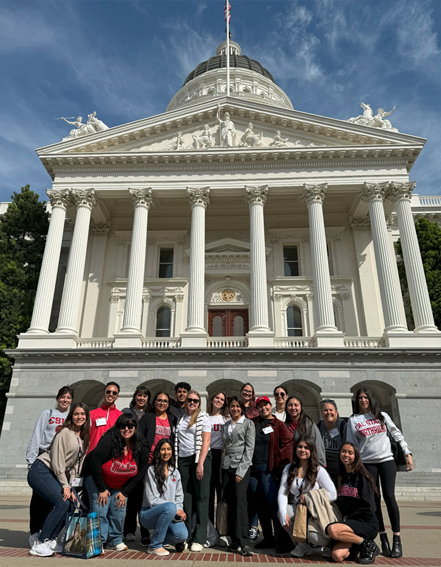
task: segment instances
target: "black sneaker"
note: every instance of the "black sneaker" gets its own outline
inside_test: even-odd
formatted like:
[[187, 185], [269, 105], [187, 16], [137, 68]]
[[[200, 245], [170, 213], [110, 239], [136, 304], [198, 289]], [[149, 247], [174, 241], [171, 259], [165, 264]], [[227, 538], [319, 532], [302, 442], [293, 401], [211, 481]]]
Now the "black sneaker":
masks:
[[233, 542], [227, 547], [227, 551], [230, 552], [236, 552], [238, 551], [240, 546], [239, 542]]
[[177, 543], [175, 546], [175, 548], [176, 552], [181, 553], [187, 549], [188, 549], [188, 545], [187, 542], [183, 541], [185, 542]]
[[380, 552], [379, 548], [375, 542], [371, 539], [366, 539], [362, 542], [361, 546], [359, 560], [358, 558], [359, 563], [365, 565], [374, 563], [376, 557]]
[[145, 547], [149, 546], [151, 542], [150, 536], [144, 536], [146, 537], [142, 537], [140, 541], [141, 545]]
[[242, 556], [253, 556], [253, 553], [248, 545], [246, 545], [241, 548], [239, 548], [239, 551]]
[[259, 531], [257, 527], [253, 526], [252, 526], [249, 531], [249, 539], [253, 542], [257, 541], [259, 535]]
[[254, 545], [254, 549], [256, 549], [260, 550], [265, 549], [275, 548], [276, 544], [275, 537], [270, 537], [272, 538], [265, 538], [263, 539], [258, 543]]

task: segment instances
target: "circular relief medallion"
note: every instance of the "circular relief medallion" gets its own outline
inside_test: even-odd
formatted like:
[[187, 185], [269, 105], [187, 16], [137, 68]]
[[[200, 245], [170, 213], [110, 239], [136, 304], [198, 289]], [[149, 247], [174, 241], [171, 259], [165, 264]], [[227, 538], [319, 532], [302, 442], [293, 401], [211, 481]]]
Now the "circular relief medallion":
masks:
[[236, 295], [235, 292], [231, 289], [226, 289], [222, 291], [221, 296], [224, 301], [229, 302], [233, 301]]

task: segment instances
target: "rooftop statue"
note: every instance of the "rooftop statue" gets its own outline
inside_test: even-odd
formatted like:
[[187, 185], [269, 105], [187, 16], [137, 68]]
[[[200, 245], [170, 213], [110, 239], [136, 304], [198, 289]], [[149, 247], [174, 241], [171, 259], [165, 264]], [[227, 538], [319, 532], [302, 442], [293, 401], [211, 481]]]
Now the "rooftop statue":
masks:
[[240, 146], [247, 146], [256, 147], [261, 145], [262, 141], [262, 133], [254, 134], [253, 129], [253, 124], [254, 123], [250, 122], [245, 132], [241, 138], [240, 142]]
[[273, 140], [270, 144], [271, 147], [287, 147], [287, 144], [289, 140], [289, 138], [283, 139], [281, 136], [281, 132], [277, 130]]
[[197, 149], [210, 147], [212, 146], [211, 133], [208, 124], [205, 124], [204, 127], [203, 131], [201, 135], [193, 135], [193, 145], [192, 147]]
[[220, 146], [226, 147], [230, 147], [235, 145], [236, 134], [235, 127], [233, 122], [230, 118], [229, 112], [224, 113], [224, 119], [222, 120], [220, 116], [220, 107], [218, 107], [217, 118], [219, 123], [220, 137]]
[[77, 117], [74, 122], [69, 121], [64, 117], [59, 118], [63, 120], [68, 124], [76, 127], [70, 131], [67, 137], [63, 138], [63, 141], [76, 138], [82, 136], [106, 130], [109, 128], [102, 121], [96, 118], [96, 111], [92, 112], [94, 113], [88, 115], [87, 123], [83, 123], [81, 116]]
[[390, 116], [395, 109], [395, 105], [391, 111], [387, 112], [380, 108], [377, 110], [377, 114], [374, 116], [370, 105], [362, 102], [360, 106], [363, 108], [363, 115], [358, 115], [360, 116], [350, 118], [348, 122], [360, 125], [378, 128], [385, 129], [395, 132], [399, 131], [395, 128], [393, 128], [390, 121], [385, 119], [385, 117]]

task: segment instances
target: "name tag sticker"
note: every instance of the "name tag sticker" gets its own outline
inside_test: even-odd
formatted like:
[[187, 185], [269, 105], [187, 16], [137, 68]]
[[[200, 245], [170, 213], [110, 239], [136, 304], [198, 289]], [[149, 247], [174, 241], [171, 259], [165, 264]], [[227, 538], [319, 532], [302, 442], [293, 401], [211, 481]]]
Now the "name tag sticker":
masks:
[[271, 427], [273, 426], [268, 426], [262, 429], [263, 433], [268, 434], [269, 434], [275, 430]]
[[329, 436], [332, 438], [337, 437], [335, 436], [339, 435], [339, 430], [336, 428], [332, 429], [334, 430], [329, 431]]
[[97, 427], [101, 426], [105, 426], [107, 423], [107, 419], [103, 417], [101, 417], [96, 419], [96, 425]]
[[79, 477], [80, 478], [76, 477], [78, 478], [74, 478], [71, 484], [71, 487], [77, 488], [78, 487], [82, 487], [83, 485], [83, 478]]

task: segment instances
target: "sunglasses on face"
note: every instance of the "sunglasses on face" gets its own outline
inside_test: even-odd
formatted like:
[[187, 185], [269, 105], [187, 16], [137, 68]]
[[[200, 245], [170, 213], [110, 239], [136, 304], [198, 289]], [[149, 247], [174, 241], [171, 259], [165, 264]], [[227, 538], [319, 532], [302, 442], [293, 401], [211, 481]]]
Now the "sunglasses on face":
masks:
[[285, 397], [285, 393], [275, 393], [275, 397], [283, 397], [281, 398]]
[[110, 395], [117, 396], [118, 394], [118, 392], [117, 391], [107, 390], [105, 392], [106, 395]]
[[200, 400], [192, 398], [187, 398], [187, 402], [191, 404], [198, 404]]
[[125, 425], [120, 425], [119, 428], [121, 431], [127, 429], [131, 430], [135, 429], [135, 425], [133, 424], [127, 424]]

